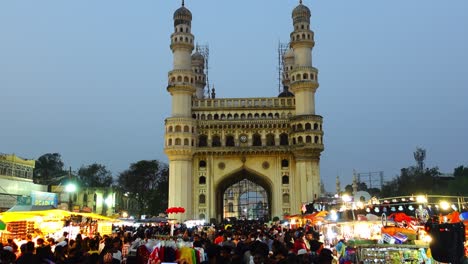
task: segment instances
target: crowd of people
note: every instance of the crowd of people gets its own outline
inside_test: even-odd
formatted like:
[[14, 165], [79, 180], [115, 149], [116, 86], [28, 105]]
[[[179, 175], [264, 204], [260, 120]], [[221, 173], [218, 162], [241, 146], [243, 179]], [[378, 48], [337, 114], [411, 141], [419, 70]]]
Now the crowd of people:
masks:
[[[318, 264], [341, 263], [339, 259], [342, 249], [342, 242], [327, 249], [320, 240], [321, 234], [311, 226], [290, 229], [278, 224], [267, 225], [256, 222], [243, 222], [188, 228], [183, 225], [179, 225], [175, 228], [168, 225], [141, 225], [137, 227], [123, 226], [115, 227], [112, 235], [102, 235], [97, 234], [93, 237], [83, 237], [80, 233], [73, 238], [66, 232], [58, 239], [46, 238], [29, 238], [19, 246], [11, 239], [0, 245], [0, 263], [24, 263], [33, 264], [38, 263], [75, 264], [85, 263], [96, 264], [109, 263], [132, 264], [157, 264], [168, 262], [185, 264], [214, 263], [228, 264], [243, 263], [249, 264], [270, 263], [274, 264], [291, 263], [307, 263]], [[202, 252], [202, 256], [184, 258], [183, 254], [174, 253], [172, 259], [168, 260], [154, 254], [152, 250], [157, 241], [167, 241], [182, 242], [185, 246], [200, 249], [196, 252]], [[139, 248], [148, 249], [143, 251]]]

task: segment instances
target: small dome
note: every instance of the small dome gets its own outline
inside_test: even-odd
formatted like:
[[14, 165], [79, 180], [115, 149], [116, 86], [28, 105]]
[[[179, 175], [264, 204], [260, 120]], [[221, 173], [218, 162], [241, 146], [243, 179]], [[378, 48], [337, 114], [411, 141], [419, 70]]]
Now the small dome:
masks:
[[199, 61], [204, 62], [204, 56], [200, 53], [197, 51], [196, 52], [192, 54], [191, 59], [192, 57], [192, 62], [195, 61]]
[[286, 85], [283, 89], [283, 91], [277, 96], [280, 97], [294, 97], [294, 94], [291, 92], [290, 92], [288, 87]]
[[301, 3], [293, 10], [292, 15], [293, 21], [294, 23], [303, 22], [310, 22], [311, 12], [309, 8]]
[[292, 50], [291, 48], [289, 49], [285, 52], [283, 56], [285, 59], [290, 58], [294, 58], [295, 55], [294, 54], [293, 48]]
[[189, 9], [188, 9], [183, 6], [181, 7], [175, 11], [173, 17], [175, 25], [184, 24], [188, 24], [189, 26], [192, 20], [192, 14]]

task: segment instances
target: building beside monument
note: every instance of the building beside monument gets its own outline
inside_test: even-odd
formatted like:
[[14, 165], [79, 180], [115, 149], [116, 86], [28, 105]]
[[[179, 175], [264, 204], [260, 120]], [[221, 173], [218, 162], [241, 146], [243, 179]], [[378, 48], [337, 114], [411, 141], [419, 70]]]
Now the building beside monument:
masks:
[[292, 12], [293, 30], [290, 35], [289, 48], [282, 54], [283, 66], [282, 77], [283, 91], [276, 97], [248, 98], [216, 98], [214, 88], [209, 96], [205, 96], [206, 84], [206, 59], [196, 47], [192, 30], [192, 13], [183, 5], [174, 12], [174, 32], [171, 36], [171, 48], [173, 55], [173, 68], [168, 74], [168, 84], [167, 89], [172, 98], [172, 111], [165, 123], [165, 151], [169, 160], [169, 207], [184, 207], [187, 213], [181, 215], [173, 215], [181, 220], [188, 219], [215, 219], [219, 221], [225, 218], [232, 217], [250, 219], [271, 219], [272, 217], [299, 213], [303, 204], [309, 203], [320, 196], [320, 154], [324, 150], [322, 122], [323, 118], [315, 113], [315, 93], [318, 87], [318, 70], [312, 65], [312, 50], [314, 46], [314, 33], [310, 28], [311, 10], [301, 2]]

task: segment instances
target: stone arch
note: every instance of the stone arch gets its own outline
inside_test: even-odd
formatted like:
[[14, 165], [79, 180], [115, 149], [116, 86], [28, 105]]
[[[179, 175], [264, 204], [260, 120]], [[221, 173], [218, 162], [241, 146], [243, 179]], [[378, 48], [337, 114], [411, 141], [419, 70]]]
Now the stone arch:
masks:
[[254, 135], [253, 133], [252, 139], [253, 137], [252, 145], [255, 146], [262, 146], [262, 144], [261, 135], [257, 133], [255, 133]]
[[207, 136], [205, 135], [199, 135], [198, 140], [198, 146], [201, 147], [207, 147]]
[[273, 134], [267, 134], [266, 139], [266, 145], [269, 146], [275, 146], [275, 135]]
[[280, 134], [280, 144], [281, 146], [285, 146], [289, 145], [288, 136], [289, 135], [285, 133], [281, 133], [283, 134]]
[[206, 196], [204, 194], [200, 194], [199, 197], [199, 204], [205, 204], [206, 202]]
[[212, 138], [212, 147], [221, 147], [221, 139], [219, 135], [214, 135]]
[[189, 126], [185, 125], [187, 126], [184, 126], [184, 132], [190, 132], [190, 130]]
[[227, 135], [226, 137], [225, 146], [231, 146], [231, 147], [235, 146], [234, 136], [232, 135]]
[[267, 198], [268, 210], [268, 218], [272, 219], [271, 218], [271, 208], [273, 208], [272, 197], [273, 183], [268, 177], [248, 168], [241, 168], [221, 178], [215, 185], [215, 194], [214, 198], [215, 206], [215, 214], [218, 221], [221, 221], [223, 217], [223, 211], [224, 201], [223, 196], [227, 189], [235, 184], [240, 182], [243, 180], [247, 180], [259, 186], [265, 190]]
[[204, 176], [200, 176], [199, 179], [199, 185], [205, 185], [206, 183], [206, 177]]

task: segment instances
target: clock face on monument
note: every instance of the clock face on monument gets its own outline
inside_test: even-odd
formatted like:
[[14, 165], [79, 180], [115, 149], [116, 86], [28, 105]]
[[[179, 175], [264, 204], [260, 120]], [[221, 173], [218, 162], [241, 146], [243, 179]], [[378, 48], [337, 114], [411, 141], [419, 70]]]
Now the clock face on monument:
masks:
[[240, 139], [240, 142], [245, 143], [247, 142], [247, 136], [245, 135], [241, 135], [239, 139]]

